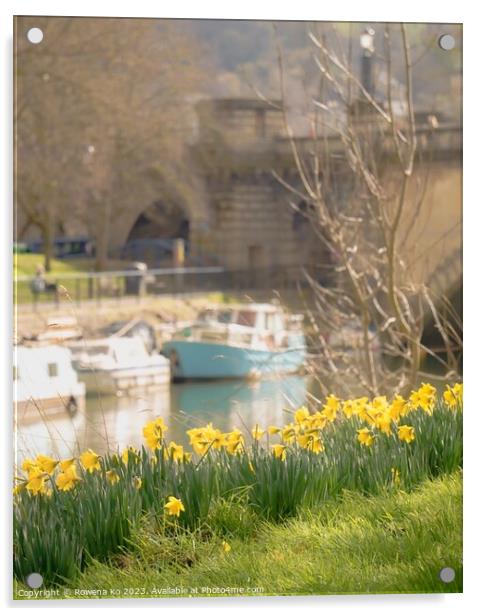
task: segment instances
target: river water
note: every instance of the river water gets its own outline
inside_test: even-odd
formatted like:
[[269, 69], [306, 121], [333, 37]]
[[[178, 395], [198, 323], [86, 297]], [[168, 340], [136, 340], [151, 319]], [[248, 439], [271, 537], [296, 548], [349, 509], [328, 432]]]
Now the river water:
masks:
[[159, 391], [134, 398], [97, 396], [87, 397], [86, 411], [70, 418], [66, 413], [53, 417], [18, 424], [16, 432], [17, 463], [26, 457], [42, 453], [59, 457], [72, 456], [89, 447], [100, 454], [110, 450], [122, 449], [128, 445], [139, 446], [143, 443], [142, 427], [150, 419], [160, 416], [168, 426], [167, 439], [186, 445], [188, 441], [185, 430], [211, 422], [224, 431], [237, 427], [242, 430], [249, 430], [257, 423], [262, 427], [289, 422], [291, 413], [305, 402], [310, 391], [314, 391], [316, 385], [309, 377], [288, 376], [272, 380], [242, 381], [189, 382], [171, 385]]

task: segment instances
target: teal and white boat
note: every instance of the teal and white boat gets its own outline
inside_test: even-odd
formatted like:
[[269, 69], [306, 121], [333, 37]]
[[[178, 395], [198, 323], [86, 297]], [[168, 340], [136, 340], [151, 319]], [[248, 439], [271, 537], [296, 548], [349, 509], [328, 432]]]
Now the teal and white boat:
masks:
[[206, 309], [199, 313], [197, 320], [193, 324], [174, 333], [173, 338], [162, 346], [162, 354], [171, 360], [171, 373], [174, 379], [257, 378], [272, 375], [294, 373], [300, 370], [304, 363], [306, 354], [305, 340], [302, 327], [303, 315], [287, 315], [278, 304], [252, 304], [219, 306]]

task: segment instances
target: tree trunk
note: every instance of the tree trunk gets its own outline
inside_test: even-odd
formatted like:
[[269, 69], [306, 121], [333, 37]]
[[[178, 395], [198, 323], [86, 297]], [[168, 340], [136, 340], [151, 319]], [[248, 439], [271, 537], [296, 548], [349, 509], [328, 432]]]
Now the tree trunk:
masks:
[[46, 272], [51, 272], [51, 262], [53, 255], [53, 244], [54, 240], [53, 223], [52, 217], [50, 213], [47, 213], [46, 222], [42, 230], [44, 249], [44, 267]]
[[107, 269], [108, 254], [110, 235], [110, 218], [111, 206], [110, 201], [103, 204], [102, 217], [100, 228], [96, 238], [96, 254], [95, 267], [96, 271], [103, 271]]

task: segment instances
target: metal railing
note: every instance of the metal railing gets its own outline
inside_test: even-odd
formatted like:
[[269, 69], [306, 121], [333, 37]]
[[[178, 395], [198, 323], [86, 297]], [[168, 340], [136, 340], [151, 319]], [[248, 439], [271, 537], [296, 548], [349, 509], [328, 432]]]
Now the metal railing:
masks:
[[37, 278], [33, 276], [17, 276], [14, 281], [14, 296], [17, 306], [31, 306], [35, 309], [39, 303], [57, 305], [66, 299], [80, 305], [88, 303], [101, 304], [107, 300], [121, 302], [127, 298], [142, 300], [142, 298], [165, 295], [177, 295], [199, 293], [259, 290], [283, 290], [295, 288], [306, 281], [300, 266], [233, 270], [229, 270], [219, 266], [210, 267], [158, 268], [141, 271], [131, 270], [123, 270], [96, 272], [82, 272], [67, 274], [46, 274], [44, 278], [45, 290], [36, 293], [33, 283]]

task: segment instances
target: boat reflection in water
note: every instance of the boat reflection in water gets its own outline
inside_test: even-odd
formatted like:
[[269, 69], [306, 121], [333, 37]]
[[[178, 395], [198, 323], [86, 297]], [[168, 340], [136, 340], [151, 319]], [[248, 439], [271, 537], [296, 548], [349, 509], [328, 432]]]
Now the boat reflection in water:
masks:
[[226, 431], [234, 427], [251, 429], [256, 423], [263, 428], [269, 425], [279, 425], [290, 420], [290, 411], [294, 411], [305, 402], [308, 377], [290, 376], [278, 379], [251, 381], [236, 381], [198, 382], [175, 385], [172, 390], [172, 416], [176, 424], [182, 423], [184, 428], [211, 422], [221, 430]]
[[35, 455], [40, 452], [57, 457], [65, 457], [74, 456], [88, 447], [100, 454], [109, 450], [113, 451], [131, 444], [139, 446], [142, 442], [142, 427], [150, 419], [161, 415], [167, 424], [170, 412], [170, 391], [168, 387], [157, 392], [153, 392], [141, 397], [92, 396], [86, 399], [86, 411], [77, 413], [74, 417], [44, 418], [34, 423], [18, 423], [16, 432], [17, 440], [17, 458], [21, 460], [27, 456]]
[[46, 418], [34, 423], [17, 423], [17, 461], [40, 452], [62, 458], [72, 456], [89, 447], [99, 454], [129, 445], [139, 446], [143, 443], [142, 428], [147, 421], [160, 415], [169, 428], [166, 438], [187, 446], [186, 429], [210, 422], [224, 431], [236, 427], [249, 430], [257, 423], [263, 428], [269, 425], [279, 425], [290, 420], [289, 410], [294, 410], [305, 402], [309, 377], [291, 376], [280, 379], [250, 382], [242, 381], [218, 381], [175, 384], [164, 390], [137, 397], [111, 397], [103, 396], [88, 398], [86, 411], [77, 413], [74, 417]]

